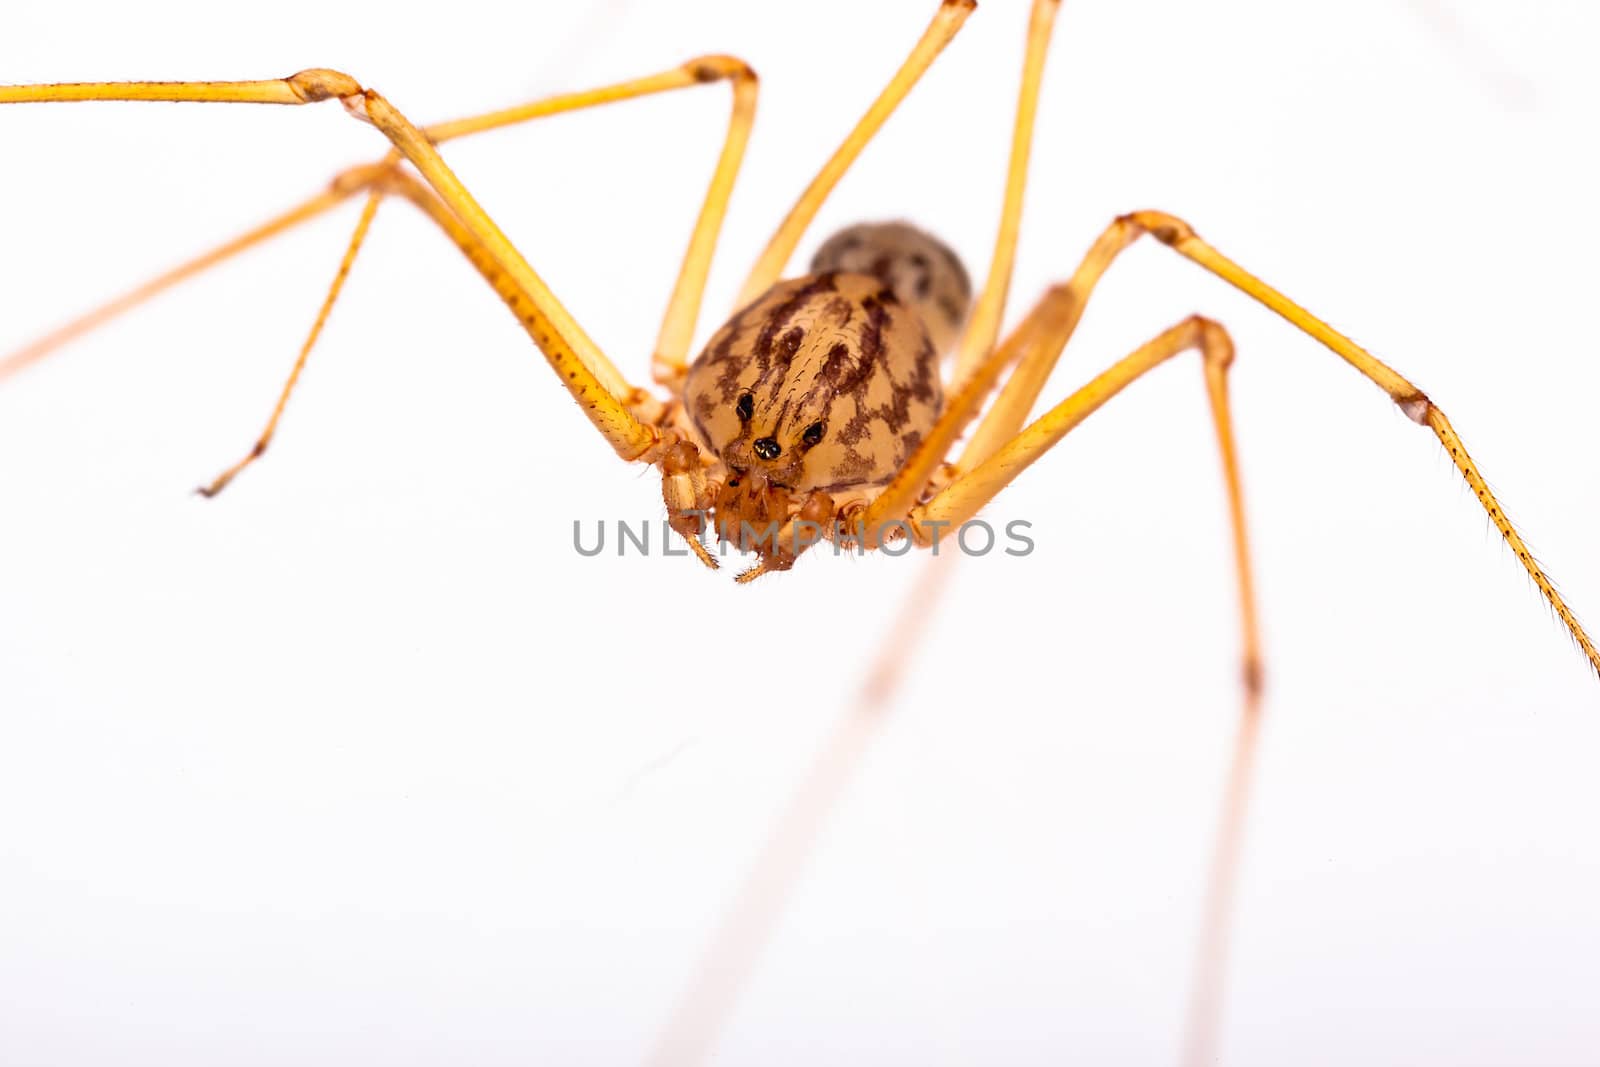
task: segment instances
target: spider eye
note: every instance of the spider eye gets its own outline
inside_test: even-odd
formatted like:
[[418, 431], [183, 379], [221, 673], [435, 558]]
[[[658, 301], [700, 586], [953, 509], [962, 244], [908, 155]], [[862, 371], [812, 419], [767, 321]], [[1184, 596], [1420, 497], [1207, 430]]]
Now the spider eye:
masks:
[[749, 393], [742, 394], [736, 404], [736, 412], [741, 421], [749, 421], [753, 413], [753, 396]]
[[824, 432], [824, 427], [823, 423], [819, 421], [810, 425], [803, 431], [802, 438], [802, 443], [808, 447], [818, 444], [822, 439]]

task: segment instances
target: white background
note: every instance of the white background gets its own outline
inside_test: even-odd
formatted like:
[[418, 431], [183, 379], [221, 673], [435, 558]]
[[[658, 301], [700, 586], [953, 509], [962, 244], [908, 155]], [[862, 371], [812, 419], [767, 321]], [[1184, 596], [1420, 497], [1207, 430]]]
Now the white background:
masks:
[[[0, 1057], [13, 1064], [342, 1062], [630, 1064], [645, 1057], [779, 813], [851, 703], [923, 560], [815, 558], [746, 589], [685, 559], [576, 555], [572, 521], [660, 519], [658, 478], [616, 462], [473, 271], [407, 205], [386, 205], [269, 456], [215, 502], [187, 495], [249, 446], [320, 300], [355, 217], [350, 207], [170, 295], [0, 388]], [[1269, 717], [1241, 896], [1223, 1053], [1227, 1063], [1572, 1064], [1600, 1062], [1599, 687], [1431, 439], [1335, 357], [1153, 243], [1114, 267], [1048, 393], [1053, 397], [1191, 310], [1222, 318], [1237, 338], [1236, 400], [1268, 652]], [[1210, 835], [1237, 705], [1235, 608], [1220, 480], [1196, 364], [1182, 360], [1134, 386], [994, 502], [989, 518], [1031, 520], [1037, 552], [962, 562], [878, 739], [837, 809], [717, 1047], [718, 1064], [1169, 1063], [1176, 1057]], [[1572, 2], [1066, 0], [1048, 73], [1013, 313], [1069, 268], [1113, 214], [1162, 207], [1396, 365], [1445, 409], [1578, 611], [1600, 625], [1596, 295], [1596, 10]], [[0, 54], [4, 81], [278, 76], [313, 64], [343, 67], [424, 122], [664, 68], [701, 52], [737, 52], [763, 75], [760, 113], [700, 330], [709, 334], [778, 217], [921, 32], [932, 2], [615, 2], [427, 5], [10, 4]], [[293, 202], [383, 145], [337, 109], [78, 105], [0, 110], [0, 350]], [[722, 132], [728, 93], [717, 85], [450, 145], [449, 159], [601, 345], [638, 377]], [[1025, 18], [1022, 0], [988, 0], [824, 210], [812, 240], [861, 217], [910, 217], [948, 238], [981, 276], [995, 223]]]

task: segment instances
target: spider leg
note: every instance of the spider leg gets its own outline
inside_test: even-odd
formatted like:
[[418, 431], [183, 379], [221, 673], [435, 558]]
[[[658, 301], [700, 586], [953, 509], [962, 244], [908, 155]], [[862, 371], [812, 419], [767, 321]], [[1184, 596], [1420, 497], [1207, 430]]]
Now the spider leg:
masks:
[[[1259, 629], [1241, 485], [1227, 387], [1234, 346], [1221, 326], [1205, 318], [1190, 317], [1123, 358], [981, 462], [962, 464], [968, 469], [926, 503], [911, 510], [913, 531], [932, 522], [956, 527], [974, 515], [1004, 485], [1051, 448], [1095, 410], [1137, 378], [1184, 351], [1197, 350], [1203, 355], [1206, 386], [1228, 494], [1240, 608], [1244, 697], [1212, 859], [1187, 1023], [1185, 1063], [1212, 1063], [1227, 967], [1229, 933], [1261, 715], [1262, 674]], [[1074, 324], [1081, 304], [1070, 284], [1051, 292]]]
[[1002, 211], [986, 282], [974, 305], [958, 347], [951, 378], [952, 388], [959, 388], [994, 347], [999, 336], [1016, 255], [1035, 119], [1047, 52], [1060, 0], [1034, 0], [1028, 25], [1022, 78], [1017, 103]]
[[374, 188], [368, 195], [353, 234], [320, 309], [285, 382], [269, 419], [250, 451], [204, 486], [195, 491], [208, 498], [216, 496], [244, 469], [262, 456], [269, 446], [293, 390], [299, 379], [312, 349], [317, 341], [348, 276], [355, 259], [369, 231], [384, 192], [382, 188]]
[[760, 296], [778, 280], [807, 228], [836, 185], [867, 144], [957, 32], [976, 5], [976, 0], [943, 0], [924, 33], [890, 81], [804, 191], [779, 226], [748, 275], [737, 302], [741, 307]]
[[[1239, 470], [1225, 375], [1233, 359], [1233, 345], [1220, 324], [1195, 316], [1162, 333], [1077, 391], [979, 464], [958, 463], [954, 480], [926, 501], [909, 509], [910, 533], [922, 544], [932, 544], [937, 530], [957, 527], [974, 516], [996, 493], [1106, 401], [1139, 376], [1182, 351], [1197, 349], [1202, 353], [1209, 401], [1228, 493], [1241, 612], [1242, 674], [1247, 700], [1253, 704], [1261, 691], [1262, 673], [1259, 632]], [[1037, 335], [1045, 333], [1051, 324], [1075, 326], [1079, 302], [1073, 299], [1070, 285], [1049, 292], [1023, 326]], [[1061, 344], [1040, 338], [1025, 355], [1011, 381], [1016, 382], [1031, 360], [1053, 362]]]
[[714, 252], [753, 124], [759, 82], [756, 74], [743, 60], [727, 55], [704, 55], [665, 72], [592, 90], [562, 95], [511, 108], [430, 126], [423, 131], [436, 143], [549, 115], [724, 80], [731, 84], [732, 108], [724, 141], [659, 331], [652, 363], [652, 374], [656, 383], [675, 388], [681, 383]]
[[1432, 431], [1500, 534], [1578, 645], [1593, 670], [1600, 674], [1600, 652], [1512, 524], [1444, 413], [1415, 385], [1335, 330], [1226, 257], [1202, 239], [1181, 219], [1157, 211], [1140, 211], [1117, 221], [1149, 234], [1269, 308], [1307, 334], [1315, 338], [1385, 391], [1408, 418]]
[[[1216, 250], [1181, 219], [1157, 211], [1142, 211], [1118, 217], [1102, 233], [1068, 283], [1051, 291], [1029, 317], [1054, 315], [1063, 324], [1075, 324], [1099, 279], [1120, 252], [1147, 233], [1256, 300], [1334, 352], [1380, 388], [1412, 420], [1432, 430], [1494, 524], [1596, 672], [1600, 674], [1600, 653], [1511, 523], [1445, 415], [1412, 382]], [[1035, 352], [1003, 392], [955, 467], [956, 480], [935, 500], [914, 508], [909, 506], [932, 473], [978, 408], [1006, 363], [1017, 355], [1006, 343], [984, 358], [966, 383], [956, 390], [937, 424], [897, 477], [867, 511], [869, 535], [875, 526], [905, 514], [896, 509], [904, 502], [915, 524], [923, 516], [942, 521], [959, 514], [956, 524], [972, 516], [1027, 463], [1038, 457], [1023, 448], [1020, 441], [1043, 430], [1054, 411], [997, 451], [999, 441], [1025, 418], [1048, 371], [1047, 352]]]
[[[584, 91], [558, 95], [519, 106], [430, 126], [421, 131], [433, 144], [564, 112], [726, 79], [732, 86], [733, 105], [727, 132], [658, 336], [653, 368], [656, 381], [673, 382], [680, 377], [702, 301], [710, 263], [753, 120], [758, 81], [754, 73], [742, 60], [710, 54], [657, 74]], [[0, 379], [44, 357], [59, 346], [181, 281], [324, 212], [393, 170], [400, 153], [392, 152], [382, 161], [345, 172], [326, 192], [78, 318], [0, 361]], [[278, 82], [214, 83], [102, 83], [83, 85], [0, 87], [0, 103], [120, 99], [301, 103], [326, 97], [315, 83], [330, 72], [312, 71]], [[569, 344], [614, 400], [637, 400], [641, 391], [632, 388], [544, 289], [543, 313], [562, 317]], [[348, 266], [348, 258], [312, 333], [313, 342]], [[307, 342], [280, 400], [278, 415], [311, 345]], [[249, 456], [208, 488], [217, 489], [255, 456]], [[580, 378], [567, 378], [571, 390]]]
[[167, 271], [64, 324], [0, 359], [0, 381], [39, 361], [81, 336], [101, 326], [162, 292], [294, 227], [327, 212], [370, 184], [369, 167], [359, 167], [343, 173], [331, 183], [328, 189], [250, 230], [182, 264]]
[[624, 460], [644, 459], [659, 442], [659, 431], [636, 420], [610, 386], [626, 384], [617, 370], [580, 327], [442, 159], [432, 141], [385, 99], [342, 72], [314, 68], [283, 79], [265, 81], [162, 83], [88, 83], [0, 88], [0, 103], [99, 100], [149, 100], [280, 104], [294, 106], [337, 98], [352, 115], [375, 125], [424, 177], [528, 300], [524, 323], [554, 371], [598, 431]]
[[[1327, 346], [1384, 390], [1406, 415], [1434, 432], [1496, 526], [1597, 672], [1600, 667], [1592, 642], [1517, 534], [1445, 416], [1409, 381], [1202, 241], [1185, 222], [1158, 212], [1140, 212], [1117, 219], [1100, 235], [1068, 282], [1051, 290], [1031, 316], [1053, 317], [1062, 334], [1051, 343], [1032, 343], [1018, 358], [1017, 366], [950, 472], [954, 479], [934, 498], [910, 509], [914, 529], [920, 521], [959, 523], [974, 513], [1029, 463], [1128, 380], [1116, 380], [1137, 362], [1137, 353], [1017, 435], [1096, 285], [1112, 260], [1146, 232], [1248, 294]], [[1201, 935], [1186, 1024], [1185, 1062], [1210, 1063], [1216, 1040], [1227, 963], [1229, 927], [1260, 726], [1260, 663], [1247, 547], [1226, 405], [1218, 361], [1207, 360], [1208, 382], [1229, 484], [1242, 615], [1246, 704], [1237, 729], [1212, 858]], [[907, 472], [922, 478], [933, 471], [951, 441], [972, 416], [1008, 358], [1002, 346], [978, 362], [964, 384], [955, 391], [949, 410], [929, 438], [927, 455], [913, 456]], [[893, 508], [914, 500], [914, 484], [892, 485], [867, 514], [869, 530], [893, 516]], [[1145, 357], [1161, 355], [1146, 346]]]

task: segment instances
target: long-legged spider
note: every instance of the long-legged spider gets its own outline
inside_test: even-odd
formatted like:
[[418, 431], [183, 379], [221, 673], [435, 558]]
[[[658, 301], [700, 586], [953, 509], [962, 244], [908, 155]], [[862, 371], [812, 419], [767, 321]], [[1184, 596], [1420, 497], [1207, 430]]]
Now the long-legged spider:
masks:
[[[763, 494], [752, 493], [750, 484], [735, 486], [730, 484], [736, 475], [735, 465], [758, 466], [742, 458], [734, 458], [726, 462], [705, 454], [693, 461], [686, 459], [681, 439], [667, 443], [673, 434], [686, 436], [699, 445], [708, 444], [703, 438], [697, 438], [693, 429], [678, 419], [679, 411], [668, 405], [659, 410], [654, 402], [637, 396], [609, 377], [608, 364], [596, 353], [585, 353], [582, 342], [567, 336], [567, 349], [562, 349], [561, 338], [547, 339], [546, 353], [560, 369], [565, 369], [564, 379], [576, 382], [583, 371], [593, 377], [582, 385], [573, 387], [576, 393], [593, 403], [591, 419], [617, 444], [620, 436], [627, 438], [630, 419], [640, 426], [640, 433], [654, 429], [660, 437], [643, 446], [640, 454], [659, 462], [668, 476], [668, 493], [679, 525], [694, 533], [697, 520], [692, 512], [720, 504], [739, 518], [765, 519], [775, 511], [786, 516], [798, 515], [804, 507], [799, 500], [786, 500], [771, 492]], [[1071, 323], [1051, 318], [1051, 311], [1062, 312], [1059, 296], [1055, 305], [1048, 301], [1012, 336], [1015, 346], [1009, 354], [1023, 353], [1016, 365], [997, 355], [978, 365], [981, 373], [997, 377], [1015, 365], [1016, 369], [1001, 395], [1008, 398], [993, 409], [953, 469], [929, 468], [890, 490], [911, 494], [906, 502], [911, 516], [916, 523], [912, 532], [923, 534], [929, 523], [946, 514], [960, 516], [965, 508], [977, 506], [972, 495], [964, 497], [957, 485], [965, 485], [970, 493], [987, 500], [985, 493], [1003, 483], [998, 479], [986, 480], [979, 472], [984, 449], [996, 447], [993, 438], [1010, 436], [1008, 431], [1019, 428], [1049, 369], [1055, 353], [1065, 342]], [[355, 185], [368, 178], [374, 182], [374, 199], [369, 201], [363, 224], [351, 246], [352, 256], [360, 241], [365, 222], [370, 219], [377, 192], [400, 192], [433, 209], [432, 217], [459, 239], [470, 255], [474, 250], [486, 258], [479, 261], [479, 268], [493, 281], [497, 281], [504, 296], [517, 283], [518, 271], [508, 249], [498, 249], [488, 236], [472, 229], [484, 223], [469, 211], [446, 213], [438, 211], [439, 203], [406, 177], [406, 172], [385, 168], [379, 176], [376, 172], [354, 175], [351, 180]], [[1146, 349], [1129, 363], [1122, 365], [1128, 380], [1142, 369], [1143, 363], [1172, 353], [1187, 345], [1199, 346], [1210, 335], [1212, 358], [1206, 361], [1212, 386], [1212, 397], [1222, 420], [1218, 426], [1225, 429], [1225, 403], [1221, 389], [1223, 360], [1218, 356], [1224, 343], [1223, 336], [1212, 327], [1194, 323], [1163, 335], [1156, 347]], [[1378, 380], [1412, 417], [1428, 423], [1450, 449], [1454, 447], [1444, 418], [1430, 407], [1426, 407], [1396, 378], [1385, 378], [1386, 373], [1372, 365], [1364, 365], [1358, 360], [1360, 353], [1344, 352], [1345, 357]], [[900, 509], [883, 502], [874, 512], [873, 505], [879, 501], [893, 501], [890, 492], [879, 491], [876, 496], [850, 499], [848, 492], [832, 494], [837, 497], [832, 503], [849, 518], [879, 519], [899, 517]], [[1059, 430], [1062, 434], [1103, 398], [1092, 390], [1077, 394], [1058, 409], [1051, 426], [1040, 429], [1039, 434], [1054, 438]], [[988, 343], [971, 339], [983, 337], [981, 326], [986, 322], [993, 338], [1005, 292], [1001, 286], [995, 289], [985, 288], [985, 296], [992, 292], [1001, 293], [989, 306], [992, 312], [986, 317], [982, 312], [986, 305], [980, 300], [980, 313], [966, 335], [972, 351], [985, 352]], [[673, 353], [678, 341], [670, 340], [663, 345], [661, 379], [669, 383], [682, 371], [693, 319], [688, 328], [679, 325], [683, 350]], [[1167, 220], [1148, 216], [1143, 219], [1136, 217], [1118, 223], [1120, 230], [1108, 231], [1102, 251], [1115, 246], [1154, 220], [1157, 231], [1171, 224]], [[1540, 583], [1593, 662], [1594, 653], [1574, 621], [1546, 585]], [[1016, 467], [1043, 450], [1043, 446], [1027, 447], [1023, 444], [1011, 446], [1015, 451], [1005, 453], [1008, 467]], [[792, 557], [781, 551], [764, 552], [758, 571], [783, 568], [792, 562]], [[952, 438], [961, 430], [961, 418], [947, 413], [939, 439]], [[1509, 527], [1499, 515], [1497, 505], [1486, 504], [1488, 512], [1516, 550], [1520, 551]], [[946, 412], [976, 409], [979, 391], [974, 389], [971, 398], [948, 407]], [[828, 420], [815, 419], [792, 427], [803, 446], [805, 430], [818, 423], [829, 429]], [[798, 494], [813, 488], [814, 479], [793, 479], [787, 486]], [[556, 323], [557, 333], [563, 333], [551, 300], [543, 315], [547, 328]], [[722, 495], [711, 488], [719, 484], [725, 489], [745, 489], [741, 497], [723, 502]], [[926, 484], [934, 484], [953, 495], [923, 498], [926, 494], [922, 473], [927, 475]], [[705, 73], [705, 67], [697, 72], [691, 68], [687, 76], [679, 72], [672, 84], [688, 84]], [[710, 264], [708, 247], [701, 260], [689, 259], [699, 273], [699, 284], [704, 282], [704, 269]], [[930, 465], [943, 458], [939, 450], [929, 445], [919, 453]], [[776, 434], [766, 433], [761, 439], [747, 433], [734, 440], [736, 444], [747, 447]], [[1463, 453], [1457, 453], [1457, 461], [1471, 484], [1474, 475]], [[1187, 249], [1205, 262], [1212, 253], [1204, 246], [1193, 245]], [[813, 513], [818, 519], [829, 520], [828, 509], [814, 497], [809, 502], [821, 510]], [[771, 458], [771, 462], [781, 462], [793, 456], [793, 444]], [[735, 417], [743, 419], [738, 406], [745, 396], [741, 394], [728, 405]], [[1103, 387], [1118, 388], [1125, 382], [1120, 377], [1100, 380]], [[673, 301], [673, 308], [679, 314], [694, 301], [684, 298]], [[791, 249], [800, 238], [800, 232], [796, 230], [786, 238], [781, 233], [778, 241], [787, 240]], [[247, 463], [259, 453], [271, 431], [270, 425], [261, 444], [240, 464]], [[227, 471], [210, 488], [219, 488], [235, 473], [235, 469]], [[684, 276], [690, 289], [697, 284], [687, 263]], [[752, 396], [751, 421], [769, 413], [755, 409]], [[1050, 345], [1036, 345], [1037, 338], [1053, 334]], [[1537, 582], [1541, 577], [1524, 554], [1524, 559]], [[696, 238], [700, 239], [709, 231], [704, 220]], [[413, 150], [424, 154], [427, 145], [412, 144]], [[991, 278], [1003, 278], [1005, 271], [991, 271]], [[1209, 265], [1224, 269], [1221, 261], [1212, 258]], [[1162, 230], [1169, 237], [1180, 238], [1180, 232]], [[796, 356], [802, 356], [801, 341], [796, 341]], [[422, 173], [433, 181], [440, 175], [429, 175], [425, 166]], [[1072, 316], [1082, 307], [1080, 303], [1071, 307]], [[776, 341], [781, 342], [787, 330], [776, 334]], [[338, 190], [340, 195], [350, 191], [347, 185]], [[865, 525], [869, 532], [875, 528], [870, 520]], [[729, 74], [740, 85], [739, 75]], [[1008, 217], [1015, 221], [1015, 213], [1008, 211]], [[708, 227], [714, 235], [716, 222]], [[779, 394], [773, 393], [774, 401], [780, 400]], [[704, 478], [704, 484], [696, 484], [698, 478]], [[1483, 495], [1480, 483], [1474, 487]], [[1254, 659], [1246, 654], [1247, 665]], [[631, 451], [635, 446], [630, 444], [624, 451]], [[663, 337], [667, 336], [668, 328], [663, 328]], [[1006, 415], [995, 414], [1003, 408]], [[1247, 650], [1252, 645], [1247, 637]], [[669, 313], [669, 328], [673, 319]], [[769, 482], [783, 479], [769, 478]]]
[[[707, 56], [654, 76], [423, 128], [348, 74], [323, 68], [256, 82], [88, 83], [0, 87], [0, 104], [120, 100], [301, 105], [333, 100], [384, 134], [394, 147], [384, 159], [340, 174], [328, 191], [203, 258], [8, 357], [0, 373], [15, 372], [128, 304], [359, 193], [366, 203], [336, 278], [266, 425], [248, 453], [198, 491], [214, 496], [266, 451], [302, 369], [384, 197], [407, 198], [447, 233], [517, 317], [597, 432], [621, 458], [659, 467], [669, 519], [708, 567], [718, 564], [701, 539], [710, 530], [760, 557], [739, 581], [787, 568], [819, 537], [875, 549], [899, 535], [926, 547], [979, 512], [1000, 490], [1109, 399], [1152, 368], [1187, 350], [1201, 355], [1230, 498], [1243, 616], [1245, 689], [1259, 690], [1260, 662], [1246, 531], [1225, 382], [1234, 347], [1221, 324], [1196, 316], [1168, 328], [1029, 425], [1027, 417], [1103, 274], [1119, 254], [1146, 234], [1249, 295], [1328, 347], [1438, 438], [1489, 517], [1598, 673], [1600, 654], [1512, 525], [1444, 414], [1410, 381], [1219, 252], [1182, 219], [1160, 211], [1138, 211], [1113, 219], [1069, 278], [1047, 291], [1003, 340], [1001, 326], [1016, 249], [1039, 84], [1058, 0], [1035, 3], [1003, 215], [987, 280], [968, 314], [966, 273], [947, 247], [908, 226], [853, 227], [824, 245], [810, 273], [780, 281], [797, 245], [834, 186], [977, 5], [973, 0], [946, 0], [898, 72], [803, 193], [755, 264], [740, 293], [740, 309], [691, 367], [688, 353], [710, 264], [754, 114], [755, 74], [732, 56]], [[437, 147], [446, 141], [537, 117], [713, 81], [732, 84], [734, 105], [726, 139], [656, 344], [651, 373], [664, 398], [632, 384], [577, 323], [446, 164]], [[957, 457], [952, 453], [992, 396], [992, 402]], [[940, 358], [953, 350], [953, 366], [941, 384]], [[417, 168], [421, 182], [397, 166], [402, 158]]]

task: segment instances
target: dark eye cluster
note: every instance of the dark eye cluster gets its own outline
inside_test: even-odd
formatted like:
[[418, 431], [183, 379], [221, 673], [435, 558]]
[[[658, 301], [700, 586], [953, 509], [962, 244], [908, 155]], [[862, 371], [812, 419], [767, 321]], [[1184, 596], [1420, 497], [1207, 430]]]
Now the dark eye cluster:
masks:
[[[806, 426], [801, 435], [801, 448], [808, 449], [820, 443], [825, 435], [825, 425], [821, 420]], [[767, 437], [754, 442], [753, 448], [757, 455], [764, 459], [775, 459], [781, 454], [782, 448], [774, 438]], [[747, 392], [741, 395], [735, 403], [735, 413], [742, 422], [749, 422], [753, 415], [753, 395]]]

